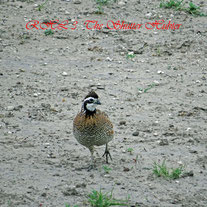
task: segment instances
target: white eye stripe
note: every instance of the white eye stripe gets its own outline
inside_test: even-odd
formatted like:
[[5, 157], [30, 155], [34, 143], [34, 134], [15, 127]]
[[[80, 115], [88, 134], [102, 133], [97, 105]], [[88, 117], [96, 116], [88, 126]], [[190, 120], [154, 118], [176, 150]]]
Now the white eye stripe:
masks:
[[95, 99], [93, 97], [89, 97], [83, 100], [86, 101], [87, 101], [91, 99]]
[[89, 98], [84, 99], [84, 102], [91, 100], [90, 99], [94, 100], [96, 98], [91, 97], [87, 97]]

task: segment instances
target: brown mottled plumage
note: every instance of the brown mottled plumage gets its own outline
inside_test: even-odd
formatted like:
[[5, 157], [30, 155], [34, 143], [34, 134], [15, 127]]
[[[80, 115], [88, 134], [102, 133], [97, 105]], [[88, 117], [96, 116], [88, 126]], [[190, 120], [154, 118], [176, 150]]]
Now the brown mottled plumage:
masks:
[[90, 150], [91, 154], [91, 167], [93, 167], [94, 163], [94, 159], [93, 155], [94, 151], [94, 146], [97, 146], [106, 145], [105, 153], [104, 154], [106, 157], [106, 161], [108, 164], [108, 157], [109, 155], [111, 159], [111, 156], [108, 150], [108, 142], [112, 140], [114, 135], [113, 126], [108, 117], [105, 113], [100, 111], [101, 110], [96, 110], [96, 105], [101, 104], [98, 99], [98, 95], [93, 91], [91, 91], [85, 98], [83, 102], [82, 108], [80, 113], [78, 113], [74, 120], [73, 125], [73, 130], [74, 136], [80, 144], [84, 145], [86, 147]]

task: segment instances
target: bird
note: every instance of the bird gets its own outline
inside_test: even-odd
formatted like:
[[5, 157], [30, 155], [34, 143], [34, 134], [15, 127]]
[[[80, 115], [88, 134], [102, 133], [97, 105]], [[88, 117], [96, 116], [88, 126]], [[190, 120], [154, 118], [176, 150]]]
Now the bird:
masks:
[[94, 146], [98, 146], [105, 145], [105, 151], [102, 157], [106, 156], [106, 163], [108, 163], [108, 158], [109, 156], [112, 161], [112, 158], [108, 148], [108, 143], [113, 139], [114, 135], [113, 125], [109, 119], [108, 115], [100, 110], [95, 108], [99, 105], [101, 105], [101, 103], [98, 96], [96, 92], [92, 90], [86, 95], [84, 99], [81, 107], [81, 111], [77, 114], [73, 121], [73, 133], [76, 140], [82, 145], [89, 149], [89, 150], [91, 154], [91, 163], [89, 167], [89, 169], [93, 169], [95, 165], [94, 158], [94, 150], [95, 150]]

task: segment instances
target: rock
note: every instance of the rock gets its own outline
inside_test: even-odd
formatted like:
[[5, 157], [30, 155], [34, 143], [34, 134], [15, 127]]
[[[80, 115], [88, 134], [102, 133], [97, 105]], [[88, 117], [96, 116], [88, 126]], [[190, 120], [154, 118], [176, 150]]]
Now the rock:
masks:
[[131, 134], [134, 136], [138, 136], [140, 134], [138, 133], [140, 132], [136, 131]]
[[159, 144], [160, 146], [169, 145], [169, 143], [167, 139], [163, 139], [159, 141]]
[[182, 176], [180, 176], [184, 178], [185, 177], [193, 177], [194, 176], [194, 172], [192, 170], [188, 172], [184, 172]]
[[9, 106], [5, 109], [7, 109], [7, 111], [12, 111], [16, 108], [13, 106]]
[[83, 3], [79, 0], [76, 0], [72, 3], [76, 4], [80, 4]]
[[130, 170], [128, 167], [124, 167], [123, 171], [126, 172], [130, 171]]
[[23, 107], [23, 105], [17, 105], [19, 106], [15, 106], [14, 109], [16, 111], [20, 111]]
[[25, 70], [21, 68], [18, 70], [21, 72], [25, 72]]
[[155, 80], [152, 82], [157, 86], [160, 84], [159, 81]]
[[198, 151], [196, 150], [190, 149], [189, 152], [193, 154], [198, 154]]
[[76, 184], [76, 188], [86, 188], [87, 184], [85, 183], [78, 183], [80, 184]]
[[125, 5], [125, 2], [123, 1], [121, 1], [117, 4], [121, 6]]
[[63, 72], [62, 74], [63, 76], [67, 76], [68, 75], [67, 72]]
[[41, 194], [42, 197], [46, 197], [47, 195], [45, 192]]
[[76, 190], [76, 186], [70, 186], [68, 187], [64, 190], [62, 192], [64, 195], [65, 196], [78, 195], [78, 191]]
[[144, 15], [147, 17], [151, 17], [152, 15], [152, 13], [148, 13]]
[[110, 62], [112, 61], [112, 58], [108, 57], [105, 59]]
[[126, 125], [126, 121], [121, 121], [120, 120], [119, 125]]
[[127, 55], [134, 55], [134, 52], [132, 51], [127, 53], [129, 54]]

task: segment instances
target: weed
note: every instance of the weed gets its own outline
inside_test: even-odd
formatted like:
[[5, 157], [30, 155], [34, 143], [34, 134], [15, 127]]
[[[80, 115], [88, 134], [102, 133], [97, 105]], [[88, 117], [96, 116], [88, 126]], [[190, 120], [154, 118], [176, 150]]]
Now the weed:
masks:
[[163, 177], [167, 179], [176, 179], [180, 177], [183, 172], [183, 166], [181, 166], [177, 168], [171, 168], [171, 169], [170, 171], [166, 165], [165, 160], [161, 163], [163, 164], [159, 164], [155, 162], [154, 161], [153, 170], [153, 174], [154, 174], [159, 177]]
[[[65, 204], [65, 207], [73, 207], [68, 204]], [[76, 204], [74, 207], [78, 207]]]
[[162, 1], [160, 4], [160, 8], [173, 8], [177, 10], [180, 9], [181, 3], [182, 5], [183, 0], [180, 1], [176, 0], [171, 0], [167, 2]]
[[129, 59], [133, 59], [135, 56], [134, 52], [131, 52], [127, 53], [127, 54], [126, 58]]
[[[104, 12], [103, 6], [107, 5], [109, 2], [113, 1], [111, 0], [96, 0], [97, 5], [97, 9], [98, 9], [96, 13], [99, 14], [103, 14]], [[115, 3], [116, 1], [117, 0], [113, 0]]]
[[108, 174], [112, 169], [107, 166], [103, 166], [104, 172]]
[[153, 83], [151, 84], [146, 88], [142, 89], [144, 88], [138, 88], [139, 91], [145, 93], [149, 90], [156, 86], [156, 85], [157, 84]]
[[49, 30], [45, 30], [44, 34], [47, 36], [49, 35], [53, 35], [54, 33], [55, 32], [51, 29], [47, 29]]
[[132, 154], [134, 150], [133, 148], [128, 148], [127, 151], [128, 152], [132, 155]]
[[189, 7], [185, 9], [186, 12], [192, 15], [197, 16], [207, 16], [207, 15], [206, 15], [200, 11], [200, 7], [197, 6], [191, 2], [189, 2]]
[[156, 52], [158, 57], [159, 56], [160, 57], [161, 56], [161, 52], [160, 47], [157, 47]]
[[128, 206], [128, 199], [126, 200], [121, 200], [115, 199], [113, 198], [112, 191], [107, 193], [103, 193], [100, 188], [100, 190], [99, 192], [95, 190], [94, 189], [90, 195], [89, 193], [89, 200], [88, 200], [92, 207], [101, 207], [118, 206]]
[[8, 202], [8, 207], [11, 207], [12, 205], [12, 203], [10, 199]]
[[184, 7], [185, 3], [184, 5], [183, 0], [179, 1], [180, 0], [171, 0], [166, 2], [163, 0], [162, 1], [160, 4], [160, 8], [168, 8], [166, 9], [172, 8], [177, 10], [184, 11], [192, 15], [197, 16], [207, 16], [207, 15], [203, 13], [200, 11], [200, 7], [196, 5], [191, 2], [189, 2], [188, 7]]
[[38, 11], [42, 11], [41, 10], [45, 5], [48, 1], [48, 0], [45, 1], [45, 2], [38, 6]]

